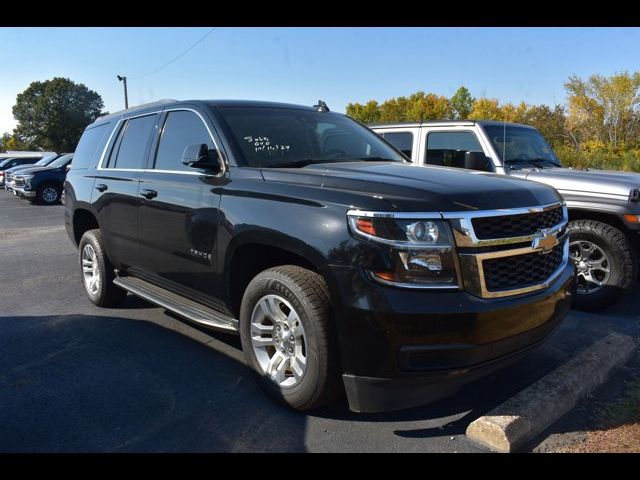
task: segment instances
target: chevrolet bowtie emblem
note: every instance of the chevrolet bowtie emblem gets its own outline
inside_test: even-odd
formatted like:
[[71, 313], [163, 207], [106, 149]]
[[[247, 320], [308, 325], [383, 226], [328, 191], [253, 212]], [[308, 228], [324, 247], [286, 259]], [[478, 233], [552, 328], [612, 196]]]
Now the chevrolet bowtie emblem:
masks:
[[555, 234], [543, 231], [538, 234], [534, 238], [532, 242], [532, 248], [535, 250], [540, 250], [540, 253], [548, 253], [558, 244], [558, 240]]

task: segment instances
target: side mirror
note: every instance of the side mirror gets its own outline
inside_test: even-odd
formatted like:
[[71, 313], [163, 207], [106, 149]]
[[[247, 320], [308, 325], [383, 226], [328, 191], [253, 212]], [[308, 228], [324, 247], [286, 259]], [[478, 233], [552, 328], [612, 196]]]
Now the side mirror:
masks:
[[188, 167], [209, 170], [219, 170], [220, 166], [217, 157], [217, 153], [215, 149], [209, 149], [206, 144], [194, 144], [186, 147], [182, 156], [182, 163]]
[[465, 154], [465, 169], [485, 171], [490, 171], [488, 159], [484, 153], [475, 151], [467, 151]]
[[66, 170], [67, 172], [70, 171], [71, 167], [71, 164], [69, 164], [66, 166]]

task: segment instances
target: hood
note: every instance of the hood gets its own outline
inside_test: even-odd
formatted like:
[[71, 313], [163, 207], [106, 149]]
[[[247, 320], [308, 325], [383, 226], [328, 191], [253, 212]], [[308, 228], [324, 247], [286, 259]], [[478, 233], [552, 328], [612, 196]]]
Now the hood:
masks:
[[14, 173], [18, 171], [21, 171], [29, 169], [38, 168], [43, 168], [41, 167], [36, 167], [35, 168], [33, 164], [29, 164], [25, 165], [18, 165], [10, 168], [4, 171], [6, 172], [3, 173]]
[[628, 198], [632, 188], [640, 188], [640, 174], [636, 173], [600, 170], [582, 170], [567, 168], [546, 168], [541, 170], [535, 170], [511, 172], [514, 176], [544, 183], [552, 186], [563, 193], [578, 193], [582, 192], [615, 195]]
[[552, 203], [562, 199], [555, 190], [540, 184], [494, 174], [441, 167], [421, 166], [410, 163], [384, 162], [336, 162], [338, 163], [309, 165], [303, 168], [266, 168], [261, 170], [265, 181], [305, 185], [336, 192], [335, 201], [349, 201], [352, 208], [372, 209], [381, 208], [385, 211], [467, 211], [527, 207]]
[[43, 166], [39, 166], [41, 167], [33, 167], [24, 169], [19, 171], [17, 174], [20, 175], [32, 174], [47, 170], [55, 170], [61, 167], [50, 168], [52, 167]]

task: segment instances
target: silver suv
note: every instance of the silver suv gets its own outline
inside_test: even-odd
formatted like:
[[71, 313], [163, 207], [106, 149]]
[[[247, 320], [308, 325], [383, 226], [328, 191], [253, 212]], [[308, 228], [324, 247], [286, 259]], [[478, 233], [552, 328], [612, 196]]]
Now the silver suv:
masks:
[[565, 199], [569, 210], [571, 235], [570, 252], [578, 273], [576, 308], [594, 310], [611, 304], [620, 293], [630, 289], [638, 277], [638, 254], [640, 250], [640, 174], [624, 172], [563, 168], [558, 158], [539, 132], [533, 126], [489, 121], [440, 121], [432, 122], [369, 125], [372, 129], [400, 150], [416, 164], [486, 171], [538, 181], [555, 187]]

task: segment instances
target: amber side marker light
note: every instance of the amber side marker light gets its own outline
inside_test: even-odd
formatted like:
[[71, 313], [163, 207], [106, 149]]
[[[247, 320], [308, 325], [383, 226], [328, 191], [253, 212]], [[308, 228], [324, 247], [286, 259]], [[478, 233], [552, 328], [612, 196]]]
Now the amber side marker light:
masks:
[[640, 223], [640, 215], [626, 214], [624, 214], [624, 218], [626, 222], [631, 223]]
[[357, 218], [356, 223], [357, 229], [363, 233], [375, 236], [376, 234], [375, 228], [371, 219], [365, 218]]
[[395, 274], [390, 272], [377, 271], [372, 273], [377, 277], [387, 281], [393, 281], [397, 280]]

